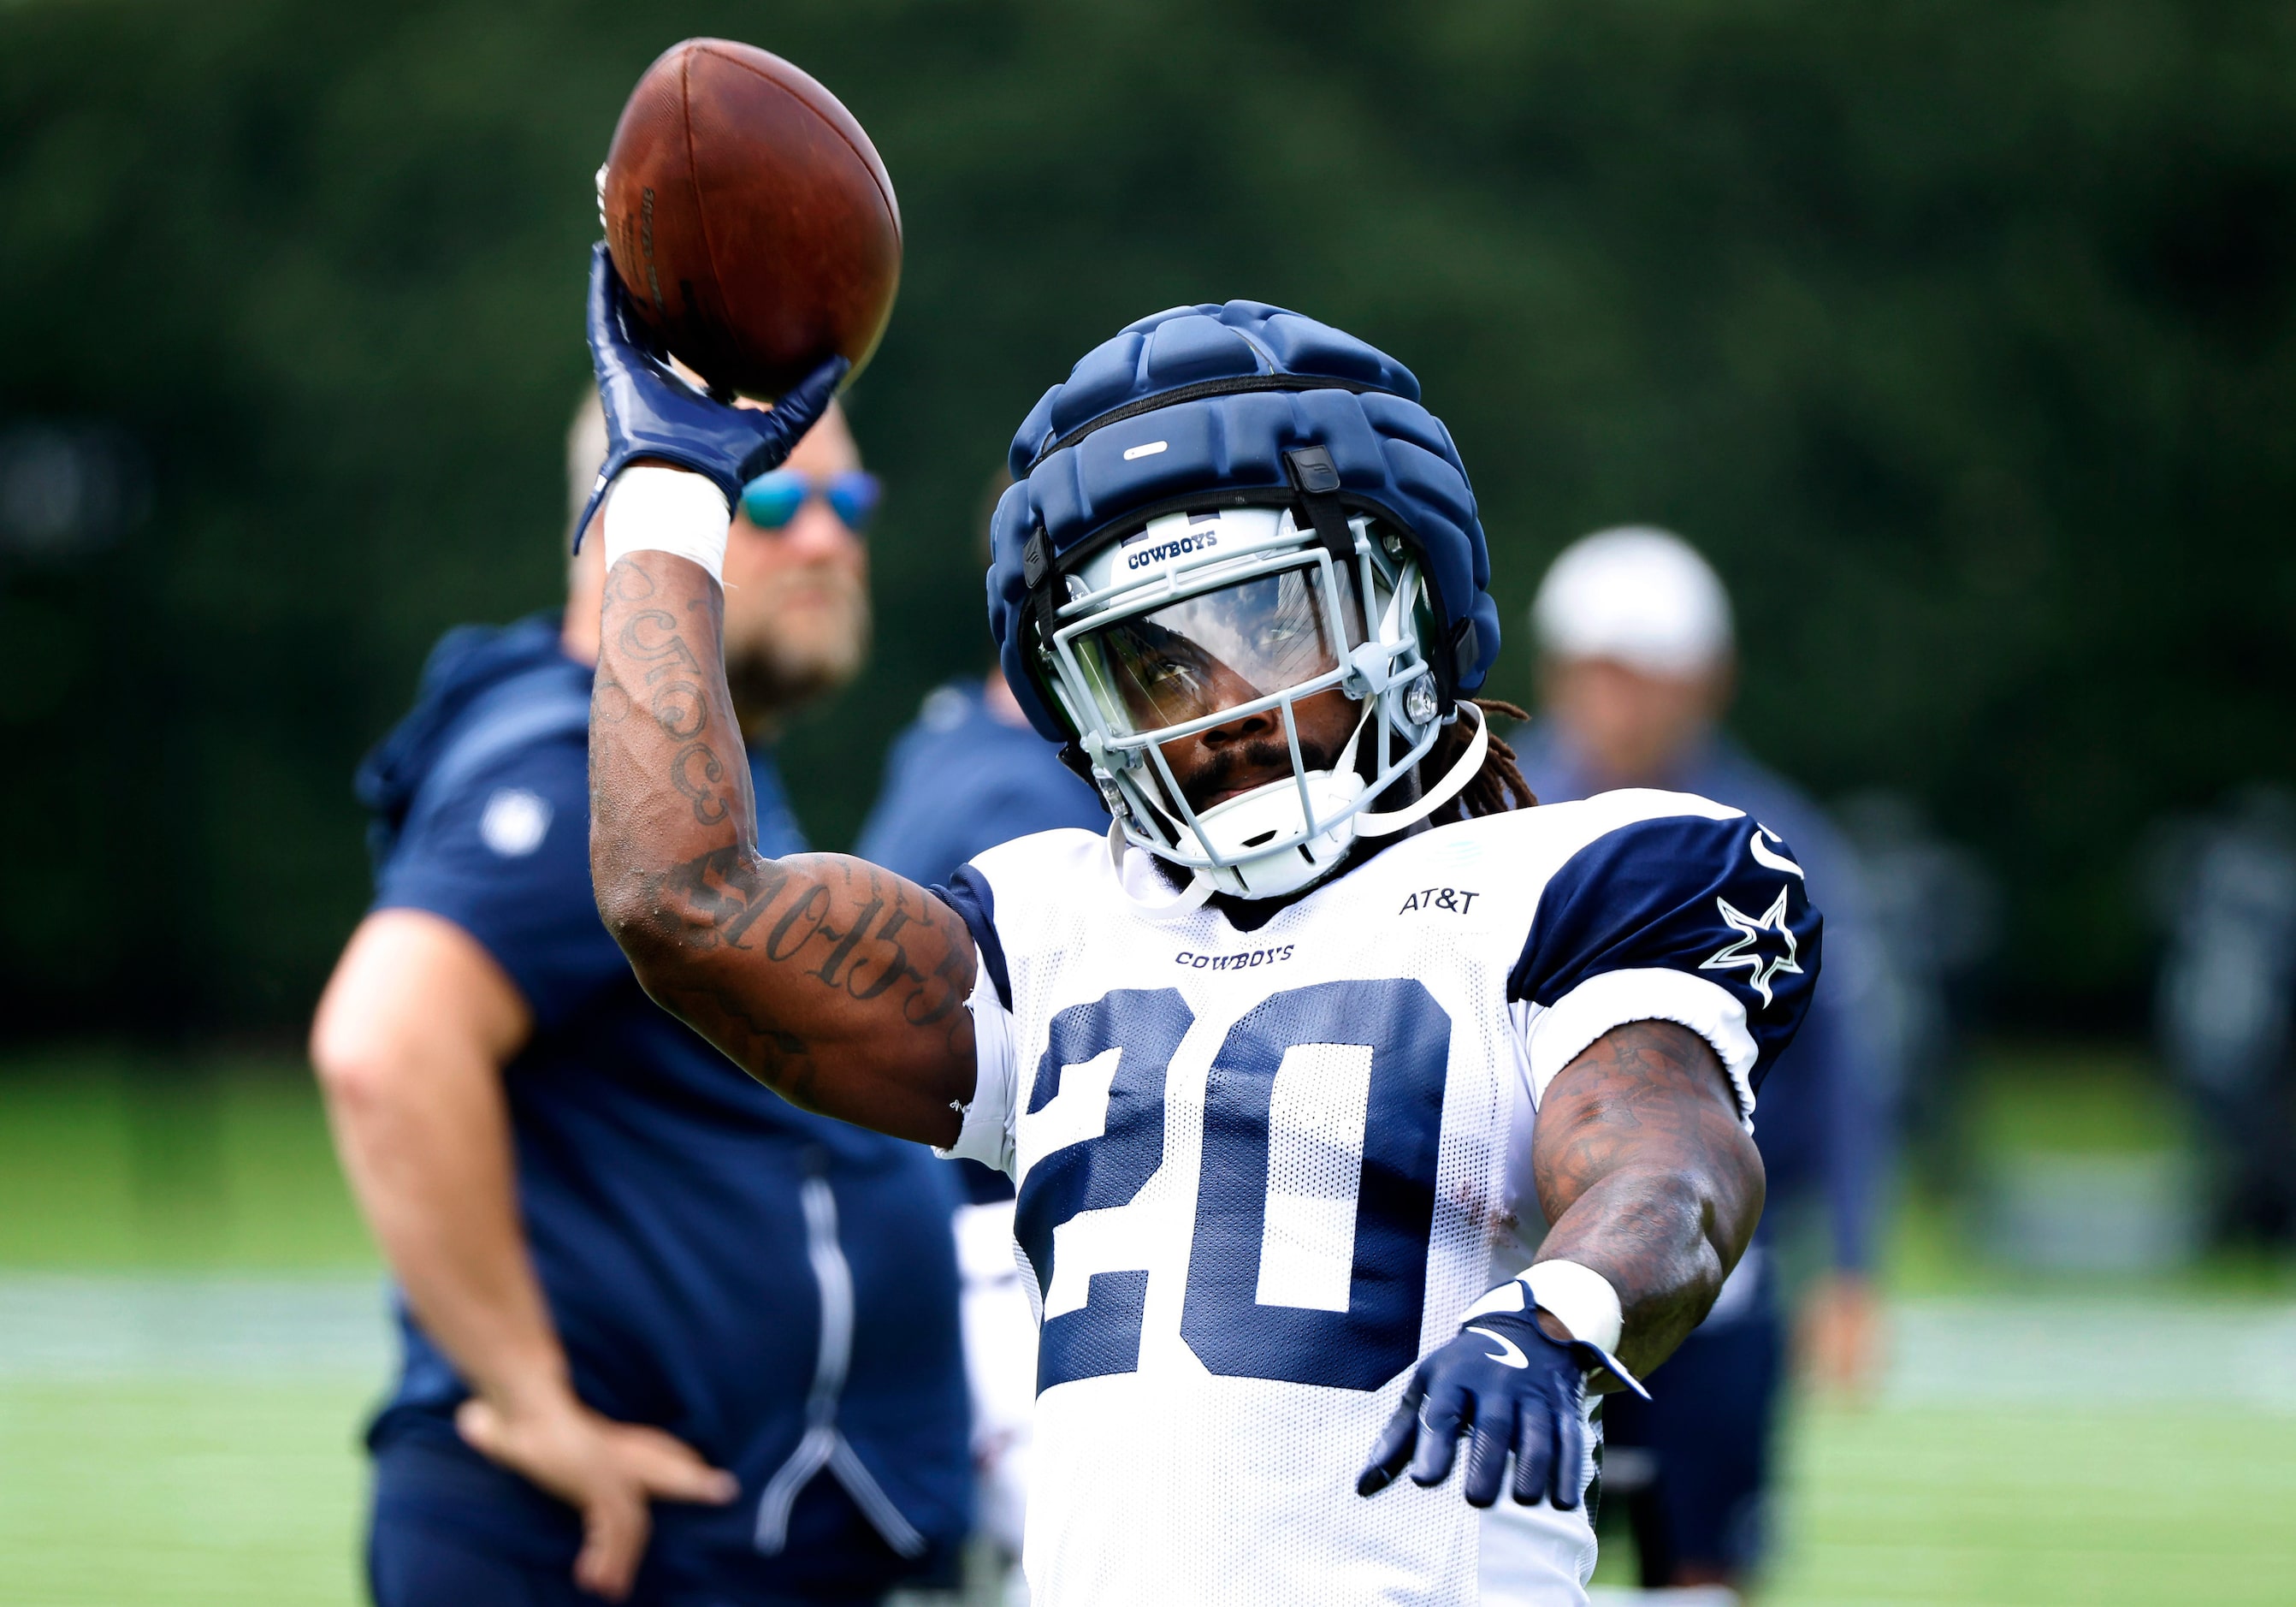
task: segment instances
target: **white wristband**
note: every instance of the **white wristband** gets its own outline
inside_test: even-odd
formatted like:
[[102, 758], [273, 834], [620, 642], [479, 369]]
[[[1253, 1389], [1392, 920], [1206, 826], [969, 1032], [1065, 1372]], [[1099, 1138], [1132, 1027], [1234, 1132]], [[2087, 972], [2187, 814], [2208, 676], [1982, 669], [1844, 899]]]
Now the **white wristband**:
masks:
[[1622, 1306], [1615, 1289], [1603, 1275], [1584, 1265], [1569, 1260], [1558, 1259], [1537, 1263], [1522, 1275], [1521, 1281], [1528, 1287], [1533, 1304], [1553, 1314], [1576, 1339], [1586, 1340], [1607, 1353], [1617, 1349], [1622, 1332]]
[[666, 466], [646, 465], [624, 469], [614, 480], [603, 504], [604, 560], [608, 568], [630, 553], [645, 550], [667, 552], [696, 563], [720, 583], [732, 515], [726, 497], [714, 482], [698, 473]]

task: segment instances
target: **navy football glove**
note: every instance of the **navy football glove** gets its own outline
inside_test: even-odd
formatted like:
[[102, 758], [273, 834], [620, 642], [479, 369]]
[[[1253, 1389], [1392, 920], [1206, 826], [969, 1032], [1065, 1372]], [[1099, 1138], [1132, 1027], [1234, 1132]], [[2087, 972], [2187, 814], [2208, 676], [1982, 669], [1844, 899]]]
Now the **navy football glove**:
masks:
[[587, 305], [587, 334], [606, 423], [608, 450], [598, 482], [572, 532], [576, 548], [614, 475], [636, 458], [659, 459], [708, 476], [725, 495], [730, 511], [750, 480], [781, 465], [825, 409], [851, 365], [843, 356], [830, 358], [775, 403], [771, 411], [738, 408], [691, 387], [673, 372], [627, 313], [627, 295], [603, 243], [594, 247]]
[[1358, 1496], [1369, 1496], [1389, 1486], [1408, 1465], [1412, 1480], [1424, 1488], [1439, 1484], [1450, 1475], [1460, 1435], [1471, 1436], [1464, 1493], [1471, 1506], [1489, 1507], [1498, 1496], [1509, 1452], [1514, 1453], [1513, 1500], [1527, 1506], [1549, 1499], [1558, 1511], [1576, 1508], [1586, 1482], [1585, 1381], [1587, 1372], [1605, 1366], [1646, 1399], [1641, 1385], [1599, 1347], [1583, 1341], [1555, 1341], [1538, 1325], [1532, 1309], [1472, 1315], [1456, 1337], [1423, 1359], [1357, 1480]]

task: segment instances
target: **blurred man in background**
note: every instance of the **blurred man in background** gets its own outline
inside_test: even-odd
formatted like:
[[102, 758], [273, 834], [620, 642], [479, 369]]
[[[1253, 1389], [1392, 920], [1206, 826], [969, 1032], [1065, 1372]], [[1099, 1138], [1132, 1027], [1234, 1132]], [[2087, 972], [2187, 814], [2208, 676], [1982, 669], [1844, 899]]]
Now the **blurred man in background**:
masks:
[[882, 789], [857, 844], [855, 853], [923, 886], [945, 884], [955, 869], [985, 850], [1021, 836], [1064, 827], [1104, 831], [1110, 817], [1095, 787], [1068, 770], [1029, 724], [998, 670], [992, 666], [982, 679], [947, 682], [926, 696], [915, 721], [898, 737], [889, 754]]
[[1889, 1044], [1881, 1102], [1892, 1116], [1891, 1130], [1900, 1170], [1923, 1170], [1932, 1186], [1947, 1191], [1965, 1185], [1968, 1166], [1968, 1114], [1977, 1095], [1968, 1078], [1971, 1029], [1986, 1007], [2000, 938], [2003, 897], [1997, 879], [1976, 853], [1940, 833], [1915, 797], [1891, 788], [1868, 788], [1834, 801], [1829, 810], [1855, 853], [1884, 984], [1862, 1018]]
[[1775, 1075], [1782, 1097], [1755, 1128], [1769, 1184], [1763, 1228], [1704, 1320], [1654, 1380], [1651, 1404], [1615, 1395], [1605, 1402], [1605, 1494], [1628, 1506], [1647, 1586], [1737, 1586], [1757, 1564], [1783, 1355], [1776, 1226], [1816, 1200], [1828, 1216], [1829, 1269], [1804, 1298], [1804, 1356], [1815, 1372], [1838, 1385], [1861, 1388], [1874, 1363], [1878, 1327], [1870, 1276], [1881, 1173], [1887, 1158], [1884, 1060], [1889, 1051], [1871, 1005], [1881, 981], [1855, 861], [1821, 812], [1792, 785], [1758, 764], [1718, 728], [1734, 688], [1734, 650], [1731, 607], [1718, 576], [1688, 544], [1667, 532], [1636, 528], [1600, 532], [1566, 548], [1546, 574], [1532, 614], [1542, 653], [1543, 713], [1519, 744], [1521, 770], [1543, 804], [1569, 801], [1625, 787], [1690, 791], [1741, 809], [1792, 845], [1812, 899], [1826, 910], [1825, 985]]
[[[1094, 785], [1069, 769], [1034, 730], [992, 657], [983, 677], [948, 681], [926, 696], [915, 721], [896, 738], [890, 751], [881, 792], [857, 844], [856, 854], [924, 886], [947, 883], [956, 868], [989, 848], [1033, 832], [1067, 828], [1104, 831], [1110, 816]], [[990, 564], [989, 527], [997, 501], [1013, 482], [1002, 472], [991, 482], [980, 510], [975, 549], [984, 573]]]
[[[325, 991], [311, 1042], [346, 1173], [402, 1290], [403, 1372], [367, 1437], [376, 1467], [368, 1570], [381, 1607], [522, 1607], [600, 1596], [668, 1604], [863, 1603], [948, 1559], [970, 1526], [970, 1483], [947, 1168], [920, 1148], [801, 1112], [758, 1085], [644, 995], [596, 913], [587, 856], [587, 717], [600, 617], [603, 542], [591, 539], [572, 567], [564, 615], [451, 632], [431, 655], [415, 708], [362, 767], [360, 794], [375, 813], [377, 895]], [[746, 488], [726, 557], [726, 668], [746, 734], [761, 838], [772, 853], [804, 849], [765, 741], [789, 710], [852, 677], [866, 645], [865, 526], [876, 495], [840, 416], [832, 411], [780, 469]], [[569, 442], [573, 506], [584, 504], [605, 449], [594, 396]]]
[[2157, 869], [2154, 901], [2168, 934], [2155, 1016], [2163, 1048], [2200, 1119], [2212, 1170], [2211, 1230], [2219, 1242], [2283, 1247], [2296, 1242], [2296, 794], [2260, 786], [2243, 791], [2213, 814], [2178, 830]]
[[[856, 846], [856, 854], [925, 886], [948, 884], [955, 869], [986, 850], [1019, 836], [1066, 827], [1104, 831], [1110, 818], [1095, 787], [1067, 769], [1032, 727], [993, 662], [981, 679], [952, 680], [934, 689], [890, 751], [882, 788]], [[1011, 1180], [972, 1160], [953, 1160], [968, 1199], [956, 1223], [982, 1533], [999, 1554], [1008, 1601], [1026, 1595], [1019, 1572], [1036, 1373], [1037, 1323], [1014, 1259]], [[1010, 478], [999, 475], [982, 509], [979, 553], [984, 570], [988, 562], [988, 523]]]

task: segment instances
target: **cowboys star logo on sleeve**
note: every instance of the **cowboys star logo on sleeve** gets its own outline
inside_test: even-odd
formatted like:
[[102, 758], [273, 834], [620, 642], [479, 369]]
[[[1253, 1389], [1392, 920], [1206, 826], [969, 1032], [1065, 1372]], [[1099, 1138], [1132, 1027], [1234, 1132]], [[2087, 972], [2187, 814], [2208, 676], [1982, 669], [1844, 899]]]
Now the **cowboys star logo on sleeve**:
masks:
[[[1782, 974], [1800, 974], [1803, 968], [1797, 961], [1797, 942], [1787, 922], [1789, 886], [1782, 884], [1775, 899], [1759, 919], [1747, 915], [1720, 895], [1715, 900], [1722, 919], [1738, 935], [1699, 965], [1701, 970], [1723, 970], [1744, 967], [1750, 973], [1745, 982], [1759, 994], [1764, 1009], [1773, 1002], [1772, 982]], [[1765, 939], [1775, 938], [1784, 950], [1773, 957], [1767, 955]]]

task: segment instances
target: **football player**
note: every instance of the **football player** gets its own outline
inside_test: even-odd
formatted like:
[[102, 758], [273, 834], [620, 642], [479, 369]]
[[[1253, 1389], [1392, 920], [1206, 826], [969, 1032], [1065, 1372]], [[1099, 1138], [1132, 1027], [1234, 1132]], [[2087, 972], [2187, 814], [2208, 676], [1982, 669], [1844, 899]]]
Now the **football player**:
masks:
[[762, 416], [686, 389], [631, 334], [603, 250], [594, 264], [589, 333], [611, 424], [602, 655], [593, 710], [594, 878], [601, 911], [650, 991], [762, 1081], [803, 1106], [1001, 1167], [1018, 1181], [1017, 1235], [1042, 1319], [1027, 1572], [1038, 1603], [1472, 1602], [1478, 1598], [1478, 1513], [1502, 1493], [1539, 1513], [1549, 1541], [1550, 1603], [1579, 1603], [1591, 1567], [1589, 1395], [1638, 1384], [1699, 1320], [1754, 1231], [1764, 1187], [1749, 1127], [1759, 1080], [1798, 1023], [1818, 965], [1819, 927], [1789, 847], [1733, 808], [1647, 790], [1532, 809], [1471, 701], [1499, 650], [1484, 540], [1459, 456], [1406, 368], [1337, 329], [1256, 302], [1182, 308], [1141, 321], [1087, 355], [1021, 424], [996, 526], [988, 601], [1006, 680], [1041, 735], [1073, 748], [1111, 806], [1111, 830], [1043, 832], [984, 853], [936, 892], [840, 855], [760, 856], [720, 663], [718, 558], [732, 499], [794, 437], [842, 376], [833, 360]]

